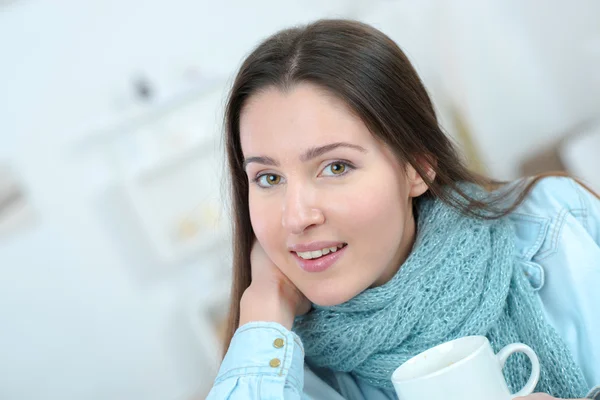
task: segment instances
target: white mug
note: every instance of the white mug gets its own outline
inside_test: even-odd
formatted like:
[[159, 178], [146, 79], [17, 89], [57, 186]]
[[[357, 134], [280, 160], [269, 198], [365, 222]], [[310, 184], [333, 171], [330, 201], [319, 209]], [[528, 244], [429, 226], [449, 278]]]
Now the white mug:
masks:
[[[432, 348], [412, 358], [396, 369], [392, 376], [392, 382], [398, 396], [399, 400], [510, 400], [516, 397], [530, 395], [539, 381], [540, 367], [538, 358], [533, 350], [529, 346], [518, 343], [508, 345], [495, 354], [487, 338], [483, 336], [470, 336], [451, 341]], [[528, 356], [532, 364], [531, 376], [525, 386], [517, 393], [511, 394], [502, 373], [502, 369], [508, 357], [515, 352], [523, 352]]]

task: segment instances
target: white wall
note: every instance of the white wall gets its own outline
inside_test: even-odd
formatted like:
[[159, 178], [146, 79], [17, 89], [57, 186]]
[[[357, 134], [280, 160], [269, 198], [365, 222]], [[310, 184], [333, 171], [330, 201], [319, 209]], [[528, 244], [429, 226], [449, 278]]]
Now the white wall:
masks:
[[442, 51], [440, 60], [445, 70], [442, 74], [444, 92], [459, 104], [466, 117], [490, 173], [499, 178], [510, 179], [519, 176], [521, 164], [532, 153], [553, 145], [580, 124], [600, 116], [600, 3], [591, 1], [558, 2], [518, 1], [477, 2], [462, 0], [446, 4], [441, 12], [444, 35], [438, 36], [437, 44]]
[[378, 26], [400, 43], [410, 54], [438, 103], [454, 101], [466, 116], [490, 172], [499, 177], [516, 177], [520, 161], [532, 147], [542, 146], [572, 124], [598, 113], [599, 71], [597, 1], [529, 2], [508, 1], [487, 3], [463, 0], [457, 2], [359, 1], [233, 1], [221, 2], [108, 0], [87, 2], [22, 0], [0, 10], [0, 161], [9, 162], [21, 175], [38, 214], [37, 225], [0, 241], [0, 399], [180, 399], [194, 392], [209, 372], [189, 312], [206, 289], [202, 285], [215, 268], [224, 268], [220, 253], [167, 271], [129, 256], [127, 246], [114, 235], [123, 221], [110, 215], [117, 202], [112, 195], [115, 173], [100, 152], [77, 153], [74, 149], [92, 134], [93, 128], [131, 108], [128, 83], [135, 74], [144, 73], [157, 83], [159, 97], [185, 85], [184, 72], [192, 66], [209, 75], [230, 77], [242, 58], [258, 40], [280, 28], [319, 17], [353, 15]]
[[365, 13], [362, 19], [373, 24], [392, 36], [412, 57], [441, 112], [442, 121], [452, 134], [454, 128], [452, 120], [443, 106], [450, 104], [461, 112], [474, 136], [474, 141], [488, 172], [497, 178], [510, 179], [520, 176], [520, 165], [531, 153], [553, 144], [576, 126], [587, 121], [600, 118], [600, 3], [592, 0], [579, 0], [570, 2], [552, 1], [494, 1], [480, 2], [471, 0], [435, 1], [420, 2], [392, 2]]
[[217, 260], [206, 258], [162, 274], [160, 279], [147, 278], [143, 270], [148, 265], [133, 265], [114, 238], [114, 232], [105, 220], [114, 176], [102, 155], [90, 151], [82, 156], [73, 151], [95, 128], [127, 106], [130, 77], [141, 70], [157, 82], [159, 95], [182, 85], [185, 68], [198, 67], [209, 75], [229, 76], [252, 46], [264, 36], [286, 25], [307, 21], [343, 9], [338, 1], [322, 6], [318, 1], [274, 2], [122, 1], [61, 1], [23, 0], [0, 10], [0, 160], [10, 163], [21, 175], [39, 216], [36, 226], [0, 240], [0, 399], [185, 399], [201, 385], [209, 372], [188, 311], [207, 289], [201, 286], [210, 269], [220, 266]]

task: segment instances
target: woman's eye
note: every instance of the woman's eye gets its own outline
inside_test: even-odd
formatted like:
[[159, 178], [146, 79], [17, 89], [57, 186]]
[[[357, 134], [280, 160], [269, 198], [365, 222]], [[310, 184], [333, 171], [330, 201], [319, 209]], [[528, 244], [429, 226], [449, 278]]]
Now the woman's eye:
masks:
[[324, 170], [323, 171], [323, 175], [328, 176], [332, 176], [341, 175], [347, 172], [347, 170], [351, 168], [351, 166], [347, 163], [337, 161], [339, 162], [334, 162], [326, 166]]
[[257, 182], [259, 186], [266, 188], [277, 185], [281, 182], [281, 176], [274, 174], [265, 174], [258, 176], [255, 181]]

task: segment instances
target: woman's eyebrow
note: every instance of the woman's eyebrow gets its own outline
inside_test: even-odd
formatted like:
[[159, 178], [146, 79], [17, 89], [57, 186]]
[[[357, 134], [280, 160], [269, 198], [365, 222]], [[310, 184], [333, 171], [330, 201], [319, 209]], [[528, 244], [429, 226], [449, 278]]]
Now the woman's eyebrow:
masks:
[[[305, 162], [323, 155], [338, 148], [342, 147], [349, 148], [365, 153], [368, 151], [361, 146], [344, 142], [337, 142], [326, 145], [311, 148], [306, 151], [300, 158], [301, 161]], [[250, 163], [254, 162], [266, 165], [273, 166], [279, 166], [279, 163], [274, 159], [270, 157], [264, 156], [260, 156], [256, 157], [250, 157], [245, 159], [243, 163], [244, 170]]]
[[348, 143], [344, 142], [338, 142], [322, 146], [310, 148], [302, 155], [300, 159], [304, 162], [313, 159], [333, 150], [338, 148], [343, 147], [354, 149], [364, 153], [368, 152], [366, 149], [358, 145]]
[[246, 169], [247, 165], [248, 165], [253, 162], [272, 166], [279, 166], [279, 163], [272, 158], [270, 157], [265, 156], [261, 156], [259, 157], [251, 157], [244, 159], [243, 165], [243, 169]]

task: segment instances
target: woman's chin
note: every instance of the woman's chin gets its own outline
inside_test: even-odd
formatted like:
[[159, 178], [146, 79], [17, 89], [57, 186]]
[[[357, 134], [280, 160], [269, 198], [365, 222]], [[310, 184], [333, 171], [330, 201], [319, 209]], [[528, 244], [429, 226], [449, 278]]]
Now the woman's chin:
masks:
[[310, 302], [321, 307], [326, 307], [338, 305], [346, 302], [356, 296], [357, 293], [352, 292], [340, 291], [333, 291], [330, 293], [326, 293], [322, 292], [316, 293], [305, 293]]

